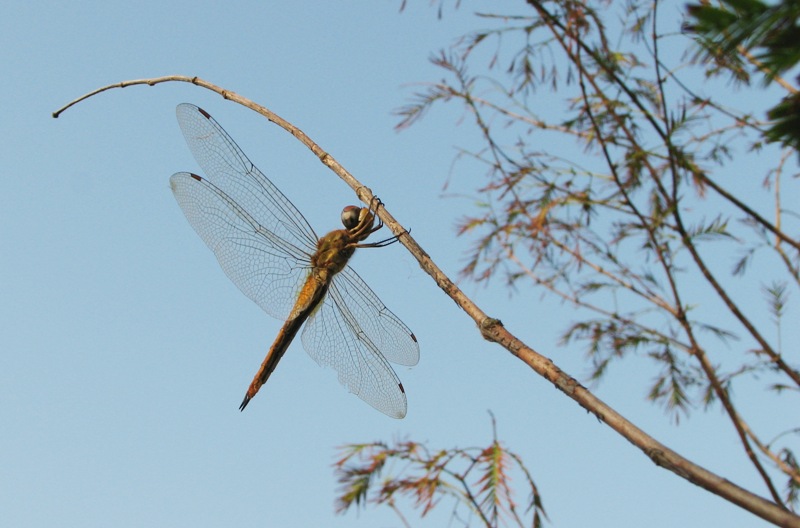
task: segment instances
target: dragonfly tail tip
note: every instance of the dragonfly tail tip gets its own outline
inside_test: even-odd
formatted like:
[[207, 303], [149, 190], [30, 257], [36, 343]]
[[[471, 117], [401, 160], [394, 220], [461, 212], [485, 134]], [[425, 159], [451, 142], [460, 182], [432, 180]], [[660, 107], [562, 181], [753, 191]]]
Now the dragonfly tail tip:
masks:
[[245, 395], [245, 396], [242, 402], [239, 407], [240, 412], [243, 411], [249, 402], [251, 398], [250, 399], [249, 395]]

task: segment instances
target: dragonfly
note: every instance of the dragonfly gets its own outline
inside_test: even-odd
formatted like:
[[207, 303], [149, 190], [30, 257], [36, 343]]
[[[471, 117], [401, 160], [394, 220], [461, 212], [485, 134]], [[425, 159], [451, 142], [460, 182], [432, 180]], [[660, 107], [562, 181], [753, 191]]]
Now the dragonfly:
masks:
[[303, 347], [318, 364], [335, 369], [339, 380], [348, 390], [376, 409], [391, 417], [403, 418], [408, 410], [404, 387], [388, 361], [409, 367], [419, 361], [419, 344], [410, 329], [380, 301], [378, 296], [347, 263], [357, 248], [382, 247], [396, 241], [396, 237], [366, 244], [367, 237], [382, 227], [374, 212], [381, 202], [373, 202], [370, 207], [346, 206], [341, 215], [343, 227], [319, 238], [306, 219], [284, 194], [255, 166], [222, 127], [203, 109], [185, 102], [176, 108], [177, 119], [193, 156], [205, 173], [205, 177], [189, 172], [178, 172], [169, 179], [173, 194], [190, 224], [215, 255], [224, 272], [241, 291], [271, 316], [285, 321], [248, 389], [240, 407], [242, 411], [271, 375], [302, 326]]

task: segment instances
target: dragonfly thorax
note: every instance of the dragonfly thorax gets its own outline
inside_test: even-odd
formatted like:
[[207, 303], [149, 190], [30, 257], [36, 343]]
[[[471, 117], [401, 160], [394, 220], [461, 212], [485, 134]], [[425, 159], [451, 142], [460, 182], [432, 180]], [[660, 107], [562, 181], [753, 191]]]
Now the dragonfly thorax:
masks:
[[330, 273], [331, 277], [343, 269], [353, 254], [355, 250], [353, 242], [347, 230], [336, 230], [331, 232], [319, 239], [316, 253], [310, 257], [313, 268], [318, 270], [322, 269]]

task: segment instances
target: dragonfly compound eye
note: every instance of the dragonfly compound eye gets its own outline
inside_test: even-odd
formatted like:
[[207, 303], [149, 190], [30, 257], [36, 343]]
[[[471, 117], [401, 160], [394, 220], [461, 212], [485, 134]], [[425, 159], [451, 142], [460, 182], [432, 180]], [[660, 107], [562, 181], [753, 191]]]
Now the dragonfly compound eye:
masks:
[[351, 205], [344, 208], [341, 214], [341, 219], [342, 223], [346, 229], [350, 230], [354, 228], [359, 225], [361, 219], [360, 216], [360, 208], [353, 205]]

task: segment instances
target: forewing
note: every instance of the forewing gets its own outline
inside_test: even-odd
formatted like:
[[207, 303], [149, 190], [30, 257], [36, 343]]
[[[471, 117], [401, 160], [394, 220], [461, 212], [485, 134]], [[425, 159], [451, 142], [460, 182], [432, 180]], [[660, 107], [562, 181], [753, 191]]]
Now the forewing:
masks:
[[308, 273], [310, 254], [316, 250], [317, 236], [300, 212], [246, 156], [233, 140], [207, 112], [191, 104], [180, 104], [176, 111], [179, 124], [192, 153], [207, 175], [204, 179], [180, 172], [172, 177], [171, 184], [175, 196], [193, 227], [214, 252], [226, 274], [244, 293], [274, 317], [285, 318], [294, 303], [294, 297]]
[[193, 105], [184, 103], [177, 107], [176, 112], [178, 121], [190, 149], [198, 163], [203, 169], [208, 180], [253, 217], [263, 229], [309, 253], [315, 252], [318, 237], [300, 212], [266, 176], [251, 162], [234, 141], [208, 113]]
[[338, 288], [333, 283], [322, 304], [306, 323], [302, 337], [303, 344], [310, 356], [320, 365], [332, 367], [338, 372], [338, 379], [350, 391], [376, 409], [393, 418], [402, 418], [406, 415], [407, 407], [406, 397], [401, 382], [389, 364], [367, 335], [359, 328], [354, 315], [347, 306]]

